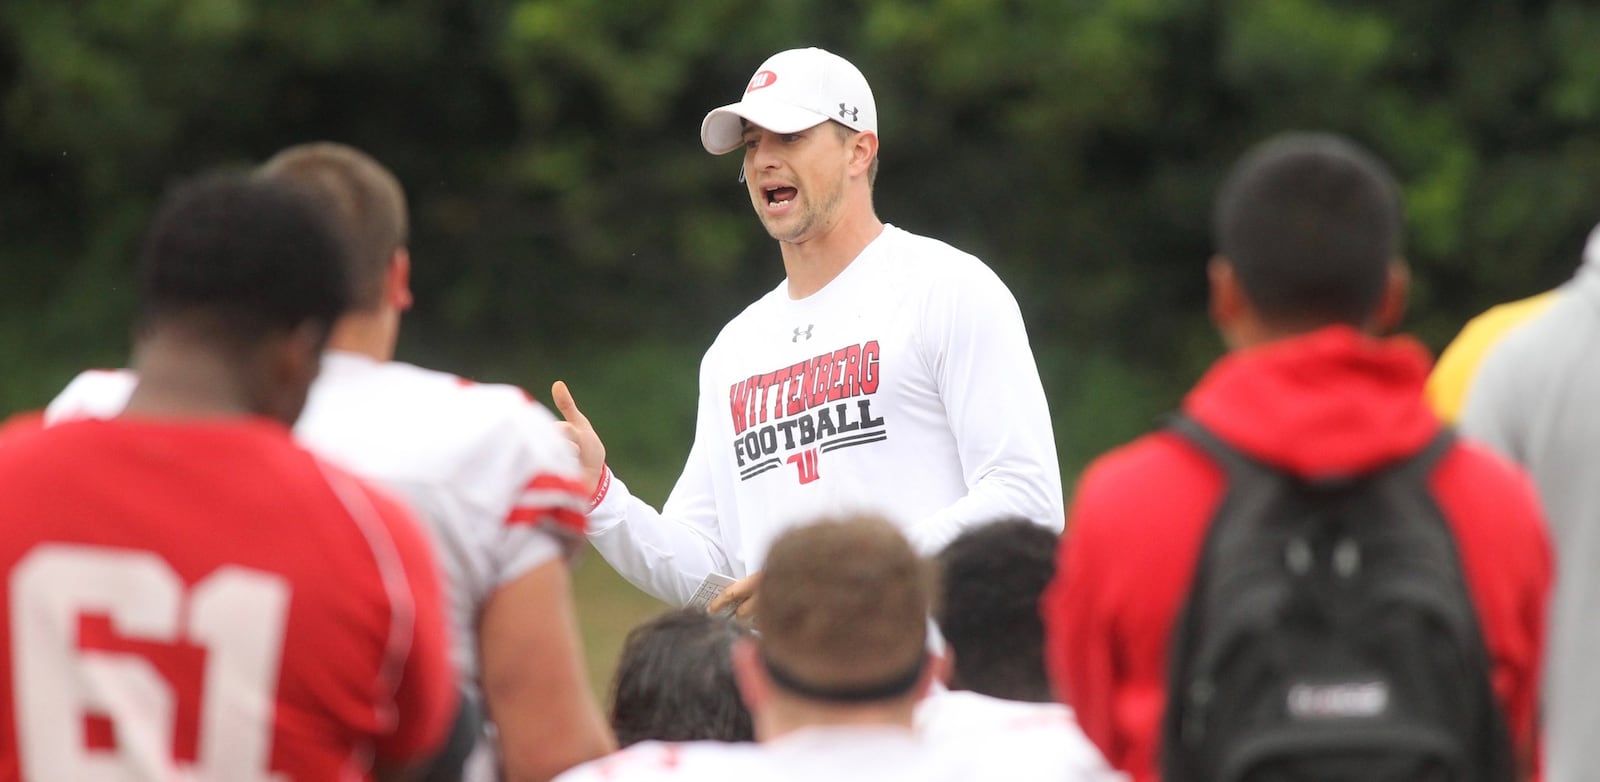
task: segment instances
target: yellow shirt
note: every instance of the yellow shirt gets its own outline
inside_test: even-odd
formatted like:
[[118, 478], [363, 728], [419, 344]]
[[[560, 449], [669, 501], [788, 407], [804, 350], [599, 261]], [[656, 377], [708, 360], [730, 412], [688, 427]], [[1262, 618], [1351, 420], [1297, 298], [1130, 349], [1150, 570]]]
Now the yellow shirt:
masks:
[[1495, 306], [1469, 321], [1440, 356], [1427, 382], [1426, 398], [1437, 414], [1447, 423], [1455, 423], [1464, 408], [1468, 391], [1480, 364], [1490, 349], [1515, 327], [1529, 320], [1554, 301], [1554, 290], [1523, 299]]

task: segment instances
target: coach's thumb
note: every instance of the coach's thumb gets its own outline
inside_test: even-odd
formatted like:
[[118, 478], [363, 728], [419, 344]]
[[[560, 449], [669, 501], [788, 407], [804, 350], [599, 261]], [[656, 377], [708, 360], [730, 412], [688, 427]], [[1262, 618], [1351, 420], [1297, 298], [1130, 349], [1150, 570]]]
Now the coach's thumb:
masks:
[[586, 417], [579, 410], [566, 383], [558, 380], [553, 383], [551, 391], [552, 400], [565, 420], [557, 423], [564, 436], [576, 446], [578, 459], [586, 485], [591, 493], [597, 490], [605, 473], [605, 447]]
[[552, 384], [551, 394], [553, 402], [565, 420], [576, 427], [591, 428], [587, 419], [578, 408], [572, 395], [564, 381], [558, 380]]

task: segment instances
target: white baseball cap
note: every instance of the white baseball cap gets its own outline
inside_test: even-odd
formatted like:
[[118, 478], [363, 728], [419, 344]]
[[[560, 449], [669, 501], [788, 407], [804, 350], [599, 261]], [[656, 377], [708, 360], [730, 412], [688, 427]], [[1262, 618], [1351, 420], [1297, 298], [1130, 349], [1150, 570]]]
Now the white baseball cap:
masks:
[[866, 78], [850, 62], [828, 51], [813, 47], [783, 51], [768, 58], [752, 77], [741, 101], [712, 110], [702, 121], [701, 142], [710, 153], [719, 155], [738, 149], [742, 144], [742, 119], [776, 133], [796, 133], [832, 119], [854, 130], [877, 132], [877, 118], [874, 100]]

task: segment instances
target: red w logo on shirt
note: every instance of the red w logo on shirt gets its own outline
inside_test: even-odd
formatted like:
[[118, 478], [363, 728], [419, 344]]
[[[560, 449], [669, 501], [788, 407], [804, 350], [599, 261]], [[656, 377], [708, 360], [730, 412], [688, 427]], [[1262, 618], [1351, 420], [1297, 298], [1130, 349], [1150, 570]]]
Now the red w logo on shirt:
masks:
[[799, 483], [803, 485], [819, 479], [818, 464], [818, 448], [811, 448], [787, 457], [787, 462], [796, 465], [799, 476]]

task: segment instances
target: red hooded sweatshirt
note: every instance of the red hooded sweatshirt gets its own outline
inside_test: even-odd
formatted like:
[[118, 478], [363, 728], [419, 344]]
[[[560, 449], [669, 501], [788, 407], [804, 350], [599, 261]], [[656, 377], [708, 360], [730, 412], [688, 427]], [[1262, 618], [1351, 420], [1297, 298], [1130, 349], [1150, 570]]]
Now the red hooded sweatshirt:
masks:
[[[1081, 726], [1112, 763], [1141, 782], [1159, 780], [1159, 745], [1171, 628], [1182, 607], [1207, 526], [1224, 494], [1224, 471], [1188, 441], [1166, 431], [1150, 434], [1097, 459], [1083, 475], [1069, 511], [1056, 577], [1042, 603], [1047, 638], [1046, 659], [1057, 694], [1074, 708]], [[1253, 457], [1308, 477], [1364, 472], [1420, 451], [1441, 426], [1421, 395], [1430, 364], [1425, 348], [1409, 338], [1373, 339], [1346, 327], [1332, 327], [1230, 354], [1219, 360], [1184, 400], [1183, 409], [1225, 441]], [[1535, 713], [1552, 558], [1533, 486], [1520, 469], [1485, 448], [1460, 441], [1439, 461], [1429, 483], [1454, 532], [1492, 661], [1493, 683], [1525, 766], [1537, 772]]]

